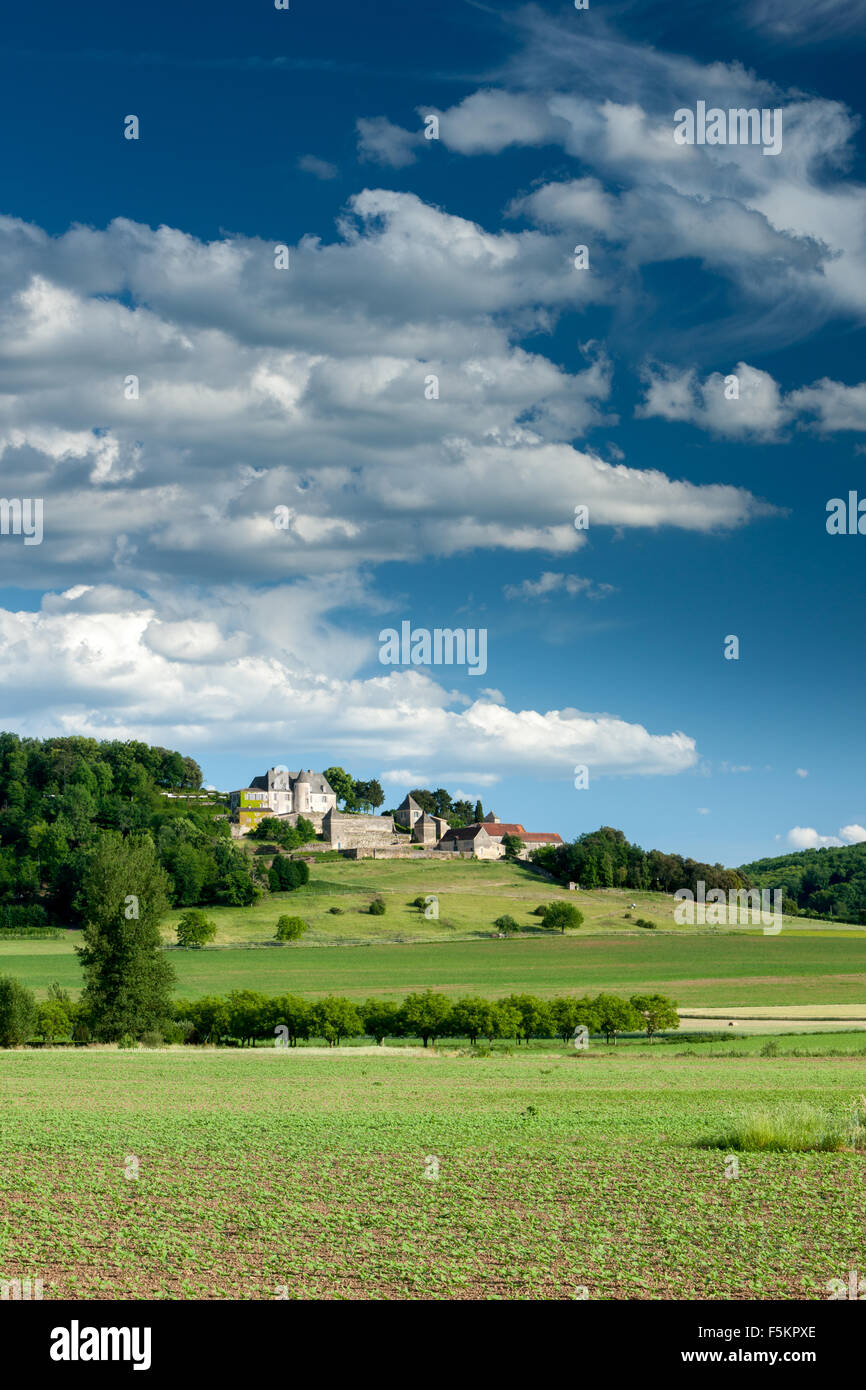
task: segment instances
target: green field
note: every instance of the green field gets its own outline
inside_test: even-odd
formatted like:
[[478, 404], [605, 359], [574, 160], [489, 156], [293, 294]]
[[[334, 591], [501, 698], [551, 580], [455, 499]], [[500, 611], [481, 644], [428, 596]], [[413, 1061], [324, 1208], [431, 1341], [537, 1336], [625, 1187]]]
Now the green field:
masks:
[[552, 1046], [491, 1058], [353, 1049], [329, 1055], [309, 1049], [17, 1052], [0, 1055], [3, 1088], [0, 1278], [42, 1278], [45, 1297], [138, 1298], [635, 1299], [828, 1298], [827, 1281], [866, 1268], [866, 1164], [862, 1153], [742, 1154], [738, 1179], [725, 1178], [725, 1153], [697, 1145], [747, 1109], [791, 1097], [845, 1109], [864, 1085], [864, 1059], [677, 1056], [674, 1048], [594, 1048], [583, 1056]]
[[[568, 894], [519, 865], [501, 863], [370, 861], [327, 861], [314, 867], [306, 889], [272, 895], [249, 908], [209, 908], [219, 930], [213, 946], [188, 952], [172, 947], [178, 911], [167, 917], [163, 934], [178, 976], [177, 995], [188, 998], [246, 987], [274, 993], [290, 990], [312, 997], [334, 992], [358, 999], [373, 995], [394, 998], [428, 986], [456, 995], [473, 992], [493, 997], [524, 989], [539, 994], [649, 991], [672, 995], [684, 1006], [856, 1004], [866, 1001], [866, 931], [786, 920], [779, 936], [764, 936], [759, 926], [729, 928], [679, 927], [674, 922], [672, 897], [610, 890]], [[3, 941], [0, 945], [0, 974], [13, 974], [43, 996], [52, 980], [77, 991], [82, 979], [73, 946], [79, 935], [71, 931], [62, 941]], [[568, 898], [585, 914], [584, 927], [563, 937], [543, 932], [531, 909], [556, 897]], [[272, 944], [276, 919], [285, 912], [303, 917], [311, 926], [302, 942], [283, 947]], [[512, 915], [524, 930], [519, 937], [499, 939], [491, 924], [502, 912]], [[413, 897], [429, 894], [438, 897], [440, 919], [427, 919], [410, 904]], [[384, 917], [370, 916], [365, 908], [378, 892], [388, 903]], [[656, 931], [634, 928], [637, 916], [657, 923]], [[327, 911], [332, 905], [344, 908], [338, 916]]]
[[[561, 936], [432, 944], [347, 946], [331, 950], [304, 946], [212, 949], [170, 952], [178, 976], [177, 995], [189, 998], [245, 987], [272, 993], [291, 991], [311, 997], [335, 992], [359, 1000], [371, 995], [398, 999], [411, 990], [431, 987], [453, 995], [478, 992], [492, 998], [524, 990], [546, 997], [560, 994], [658, 992], [675, 997], [681, 1006], [709, 1006], [861, 1003], [866, 997], [866, 939], [801, 937], [783, 933], [778, 937], [706, 935], [647, 935]], [[0, 973], [14, 975], [43, 996], [52, 979], [74, 989], [81, 984], [77, 958], [68, 943], [4, 943]]]

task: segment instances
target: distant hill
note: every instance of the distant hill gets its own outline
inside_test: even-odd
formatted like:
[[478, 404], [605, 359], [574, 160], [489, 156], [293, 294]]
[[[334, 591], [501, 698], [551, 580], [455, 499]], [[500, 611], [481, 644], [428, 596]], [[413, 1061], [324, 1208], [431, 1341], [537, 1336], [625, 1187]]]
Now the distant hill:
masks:
[[786, 896], [796, 902], [799, 915], [833, 917], [846, 922], [866, 923], [866, 842], [842, 847], [825, 847], [794, 852], [745, 864], [738, 870], [758, 887], [783, 888]]

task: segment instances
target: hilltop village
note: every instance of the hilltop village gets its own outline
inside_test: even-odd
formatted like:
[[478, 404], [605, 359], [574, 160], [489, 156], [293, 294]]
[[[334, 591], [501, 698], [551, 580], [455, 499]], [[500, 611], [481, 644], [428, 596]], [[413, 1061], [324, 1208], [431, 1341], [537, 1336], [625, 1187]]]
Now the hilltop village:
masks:
[[467, 856], [488, 861], [505, 857], [507, 836], [522, 841], [518, 857], [525, 858], [536, 848], [563, 844], [559, 833], [526, 831], [521, 823], [503, 823], [495, 815], [462, 827], [451, 827], [445, 818], [426, 812], [409, 794], [391, 815], [351, 813], [337, 809], [338, 796], [323, 773], [304, 768], [295, 773], [280, 765], [252, 779], [248, 787], [230, 792], [232, 835], [241, 839], [265, 817], [275, 817], [296, 825], [300, 815], [312, 824], [326, 846], [352, 858], [433, 855]]

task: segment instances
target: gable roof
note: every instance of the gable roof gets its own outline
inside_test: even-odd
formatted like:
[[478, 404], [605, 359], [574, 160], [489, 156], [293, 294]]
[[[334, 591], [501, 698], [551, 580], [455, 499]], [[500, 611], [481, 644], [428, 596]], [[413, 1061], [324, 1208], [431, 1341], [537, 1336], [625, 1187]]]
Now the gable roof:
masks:
[[461, 828], [449, 828], [442, 837], [442, 839], [449, 839], [474, 840], [483, 834], [487, 834], [487, 827], [481, 823]]
[[525, 835], [524, 827], [513, 820], [482, 820], [477, 822], [486, 829], [491, 840], [502, 840], [503, 835]]

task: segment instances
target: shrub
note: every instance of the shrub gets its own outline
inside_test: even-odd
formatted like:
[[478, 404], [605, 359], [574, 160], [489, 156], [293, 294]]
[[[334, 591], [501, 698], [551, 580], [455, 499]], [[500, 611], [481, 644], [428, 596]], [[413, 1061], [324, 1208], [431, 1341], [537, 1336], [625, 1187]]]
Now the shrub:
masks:
[[380, 896], [371, 901], [368, 910], [369, 914], [378, 916], [386, 914], [386, 905], [384, 901]]
[[327, 910], [332, 915], [343, 915], [344, 909], [338, 906], [333, 906]]
[[541, 904], [532, 911], [531, 915], [539, 917], [544, 917], [548, 906], [547, 904]]
[[563, 901], [555, 901], [546, 908], [542, 921], [542, 927], [548, 930], [559, 930], [563, 935], [566, 929], [579, 928], [583, 923], [583, 914], [570, 903]]
[[25, 1043], [37, 1027], [37, 1012], [35, 998], [32, 992], [11, 977], [0, 978], [0, 1046], [7, 1047], [19, 1046]]
[[766, 1057], [774, 1057], [778, 1055], [779, 1051], [778, 1045], [774, 1040], [769, 1040], [761, 1047], [761, 1056]]
[[163, 1034], [156, 1030], [147, 1030], [142, 1034], [141, 1041], [144, 1047], [149, 1048], [158, 1048], [163, 1046], [164, 1042]]
[[277, 920], [275, 938], [280, 941], [289, 941], [299, 939], [308, 928], [308, 923], [296, 916], [283, 915]]
[[494, 920], [493, 926], [501, 933], [508, 935], [519, 931], [520, 929], [518, 922], [511, 915], [505, 914]]
[[198, 948], [214, 938], [217, 930], [216, 924], [202, 909], [189, 909], [183, 913], [176, 927], [177, 940], [180, 946], [186, 948]]
[[309, 882], [309, 867], [303, 860], [290, 860], [280, 855], [274, 859], [268, 875], [269, 886], [272, 892], [283, 891], [293, 891]]
[[117, 1044], [118, 1048], [123, 1050], [134, 1049], [138, 1047], [137, 1040], [130, 1034], [125, 1032], [119, 1039]]
[[656, 925], [654, 922], [647, 919], [638, 918], [635, 923], [638, 927], [646, 929], [656, 929]]

